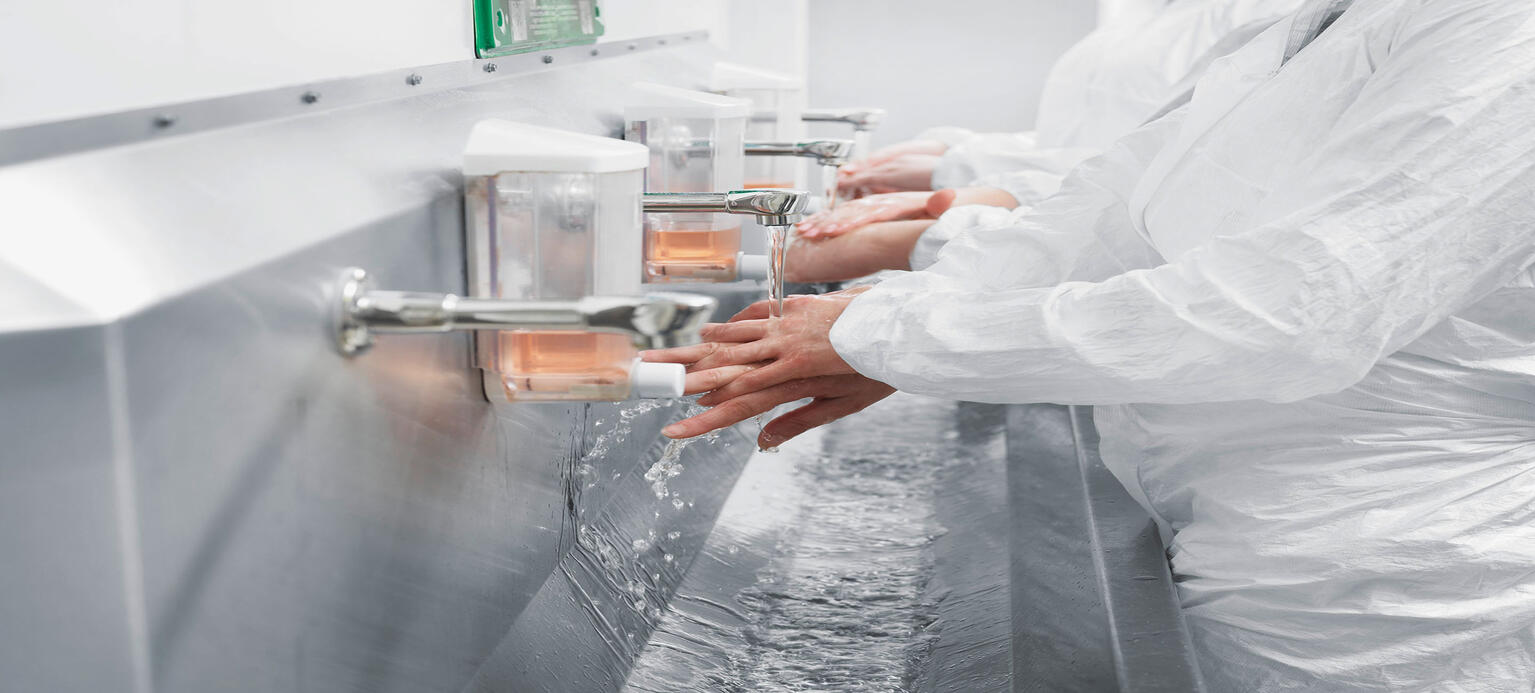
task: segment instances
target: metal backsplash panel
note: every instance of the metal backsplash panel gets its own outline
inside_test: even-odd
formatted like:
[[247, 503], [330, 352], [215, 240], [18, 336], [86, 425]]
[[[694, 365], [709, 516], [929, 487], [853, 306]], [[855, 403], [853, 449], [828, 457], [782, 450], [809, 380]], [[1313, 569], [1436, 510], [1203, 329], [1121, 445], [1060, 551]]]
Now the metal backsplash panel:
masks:
[[[657, 503], [639, 477], [660, 453], [656, 432], [679, 413], [677, 404], [630, 416], [623, 436], [611, 428], [633, 404], [493, 406], [484, 400], [465, 334], [384, 338], [363, 358], [340, 357], [328, 332], [336, 278], [344, 266], [363, 266], [389, 289], [465, 290], [459, 153], [472, 123], [493, 116], [606, 135], [617, 133], [626, 86], [641, 79], [699, 87], [709, 63], [705, 48], [677, 48], [512, 77], [487, 84], [0, 167], [0, 288], [28, 285], [0, 302], [0, 546], [8, 557], [0, 572], [0, 689], [34, 691], [459, 691], [481, 669], [576, 541], [581, 517], [600, 518], [608, 507]], [[723, 447], [720, 472], [699, 478], [694, 497], [725, 497], [749, 446]], [[673, 519], [701, 541], [713, 516], [702, 505]], [[743, 295], [722, 298], [722, 312], [744, 303]]]

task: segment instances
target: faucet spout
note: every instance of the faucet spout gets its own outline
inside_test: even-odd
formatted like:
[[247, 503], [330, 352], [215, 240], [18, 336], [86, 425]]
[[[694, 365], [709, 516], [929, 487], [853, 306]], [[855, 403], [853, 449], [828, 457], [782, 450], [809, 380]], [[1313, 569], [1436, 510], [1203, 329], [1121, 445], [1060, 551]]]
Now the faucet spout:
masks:
[[648, 349], [690, 345], [699, 342], [699, 332], [712, 313], [717, 301], [706, 296], [678, 293], [658, 293], [640, 297], [587, 297], [573, 300], [529, 301], [461, 297], [450, 293], [383, 291], [372, 289], [365, 271], [351, 268], [343, 278], [338, 334], [341, 351], [350, 356], [370, 348], [374, 334], [407, 333], [437, 333], [465, 330], [562, 330], [629, 334], [636, 347]]
[[858, 131], [870, 131], [874, 129], [882, 122], [886, 115], [885, 109], [875, 108], [841, 108], [837, 109], [809, 109], [802, 112], [801, 119], [806, 122], [839, 122], [851, 124]]
[[831, 139], [821, 139], [786, 142], [751, 141], [745, 142], [745, 151], [746, 155], [765, 156], [795, 156], [815, 159], [822, 166], [841, 166], [849, 161], [854, 149], [853, 140]]
[[738, 214], [755, 216], [760, 224], [767, 226], [787, 226], [798, 222], [803, 216], [809, 195], [806, 191], [773, 189], [769, 190], [742, 190], [719, 193], [645, 193], [643, 197], [643, 212], [668, 213], [689, 212]]

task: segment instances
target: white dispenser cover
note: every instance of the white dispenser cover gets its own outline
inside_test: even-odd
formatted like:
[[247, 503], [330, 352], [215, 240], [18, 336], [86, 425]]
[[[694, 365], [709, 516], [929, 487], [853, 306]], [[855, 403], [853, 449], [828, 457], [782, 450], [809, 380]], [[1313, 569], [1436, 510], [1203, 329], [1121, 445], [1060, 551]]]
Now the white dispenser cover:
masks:
[[634, 93], [624, 111], [625, 120], [629, 122], [642, 121], [657, 117], [680, 118], [701, 118], [716, 119], [749, 116], [752, 110], [750, 101], [721, 95], [651, 83], [636, 83], [633, 87]]
[[645, 169], [649, 160], [648, 148], [640, 144], [612, 138], [573, 132], [510, 121], [493, 119], [480, 121], [472, 130], [464, 151], [463, 172], [465, 176], [490, 176], [513, 171], [570, 173], [605, 173]]
[[711, 77], [710, 88], [715, 91], [726, 92], [743, 89], [758, 90], [799, 90], [803, 88], [803, 82], [790, 74], [728, 62], [717, 62]]

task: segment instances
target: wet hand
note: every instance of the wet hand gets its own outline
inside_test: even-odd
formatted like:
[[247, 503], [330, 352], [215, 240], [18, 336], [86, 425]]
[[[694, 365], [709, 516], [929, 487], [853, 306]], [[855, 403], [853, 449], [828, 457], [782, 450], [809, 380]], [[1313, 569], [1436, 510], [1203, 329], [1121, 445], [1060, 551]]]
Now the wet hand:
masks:
[[881, 384], [860, 376], [833, 350], [829, 337], [831, 326], [854, 298], [868, 287], [818, 296], [794, 296], [785, 301], [784, 317], [768, 320], [768, 302], [757, 302], [732, 318], [730, 322], [705, 326], [702, 335], [706, 342], [694, 346], [644, 352], [645, 361], [687, 364], [687, 393], [707, 392], [698, 403], [713, 408], [708, 412], [673, 424], [662, 432], [672, 438], [691, 437], [734, 424], [767, 411], [780, 404], [812, 396], [816, 401], [774, 422], [783, 421], [772, 429], [780, 442], [812, 427], [862, 409], [893, 391]]
[[838, 173], [838, 189], [848, 196], [856, 198], [868, 195], [907, 191], [930, 191], [932, 175], [939, 162], [940, 156], [924, 154], [903, 154], [887, 161], [856, 166], [843, 166]]
[[808, 239], [835, 237], [859, 227], [876, 222], [922, 218], [926, 216], [930, 198], [937, 193], [919, 192], [902, 192], [871, 196], [839, 204], [833, 209], [816, 213], [798, 225], [797, 232], [800, 237]]
[[764, 426], [757, 441], [760, 448], [773, 448], [811, 429], [855, 413], [894, 393], [894, 388], [861, 375], [854, 374], [795, 379], [764, 389], [717, 402], [706, 412], [673, 424], [663, 429], [663, 434], [675, 438], [691, 437], [729, 426], [766, 412], [782, 404], [810, 398], [811, 402], [773, 419]]

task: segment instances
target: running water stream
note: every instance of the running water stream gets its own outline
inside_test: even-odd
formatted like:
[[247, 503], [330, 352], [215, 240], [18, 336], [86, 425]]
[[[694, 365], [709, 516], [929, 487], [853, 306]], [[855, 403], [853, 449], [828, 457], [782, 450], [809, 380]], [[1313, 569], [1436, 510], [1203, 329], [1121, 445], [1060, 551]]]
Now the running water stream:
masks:
[[830, 210], [834, 209], [838, 201], [838, 176], [839, 166], [833, 165], [822, 166], [821, 177], [824, 197], [825, 201], [823, 210]]
[[790, 226], [767, 226], [770, 240], [769, 259], [769, 309], [770, 317], [774, 318], [781, 317], [783, 313], [784, 291], [784, 278], [786, 251]]

